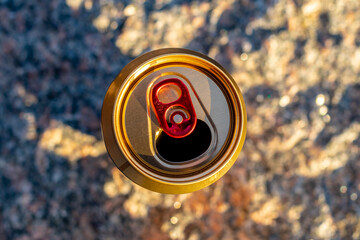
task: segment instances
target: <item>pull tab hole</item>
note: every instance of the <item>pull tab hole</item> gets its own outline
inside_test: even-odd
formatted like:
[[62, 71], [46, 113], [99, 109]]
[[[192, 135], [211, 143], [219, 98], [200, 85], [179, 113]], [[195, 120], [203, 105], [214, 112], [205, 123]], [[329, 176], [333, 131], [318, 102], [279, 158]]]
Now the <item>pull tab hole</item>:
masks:
[[167, 84], [159, 88], [157, 92], [157, 96], [160, 102], [164, 104], [167, 104], [175, 101], [179, 99], [181, 95], [181, 90], [177, 85], [170, 83], [171, 84]]
[[171, 127], [171, 123], [173, 120], [173, 123], [179, 124], [185, 120], [190, 118], [189, 112], [185, 109], [180, 106], [173, 106], [169, 108], [165, 114], [167, 123], [169, 124], [169, 127]]
[[179, 114], [175, 114], [173, 118], [174, 122], [177, 124], [179, 124], [183, 122], [183, 117]]

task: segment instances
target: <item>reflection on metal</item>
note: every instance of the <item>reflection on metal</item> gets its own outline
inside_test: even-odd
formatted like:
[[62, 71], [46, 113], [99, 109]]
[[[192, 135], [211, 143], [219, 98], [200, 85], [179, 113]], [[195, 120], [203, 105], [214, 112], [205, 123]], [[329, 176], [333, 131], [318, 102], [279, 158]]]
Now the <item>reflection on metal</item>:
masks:
[[[244, 102], [240, 91], [232, 78], [218, 63], [204, 55], [186, 49], [162, 49], [145, 54], [136, 59], [125, 67], [110, 86], [104, 100], [102, 112], [102, 129], [105, 143], [109, 154], [116, 165], [126, 176], [136, 183], [148, 189], [163, 193], [183, 193], [195, 191], [211, 184], [225, 174], [236, 160], [244, 143], [246, 127], [246, 115]], [[196, 113], [197, 125], [203, 125], [203, 130], [195, 130], [187, 136], [180, 136], [179, 140], [173, 141], [170, 136], [164, 137], [164, 133], [151, 105], [150, 95], [152, 87], [167, 79], [178, 79], [189, 90], [190, 98]], [[200, 146], [205, 147], [203, 151], [199, 151], [195, 154], [183, 154], [192, 153]], [[158, 147], [165, 146], [160, 154]], [[166, 144], [160, 144], [165, 138]], [[193, 137], [196, 132], [198, 137]], [[186, 113], [182, 118], [186, 118]]]

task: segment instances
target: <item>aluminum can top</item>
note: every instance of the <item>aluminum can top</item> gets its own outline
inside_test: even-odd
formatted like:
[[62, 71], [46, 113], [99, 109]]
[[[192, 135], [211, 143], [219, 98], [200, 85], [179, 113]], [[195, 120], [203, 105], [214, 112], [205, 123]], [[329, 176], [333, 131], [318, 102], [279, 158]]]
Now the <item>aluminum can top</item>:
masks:
[[115, 164], [124, 174], [134, 182], [146, 188], [157, 192], [178, 194], [196, 191], [213, 183], [226, 173], [237, 159], [245, 140], [246, 130], [246, 115], [245, 104], [241, 93], [236, 83], [228, 72], [214, 60], [200, 53], [185, 49], [170, 48], [153, 51], [140, 56], [125, 66], [109, 87], [103, 103], [101, 122], [103, 136], [108, 153]]

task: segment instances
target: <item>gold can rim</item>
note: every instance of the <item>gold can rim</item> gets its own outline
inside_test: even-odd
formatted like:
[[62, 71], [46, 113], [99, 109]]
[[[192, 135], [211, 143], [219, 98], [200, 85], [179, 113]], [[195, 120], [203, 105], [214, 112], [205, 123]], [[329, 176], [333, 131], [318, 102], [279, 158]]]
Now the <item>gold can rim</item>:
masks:
[[[177, 194], [192, 192], [205, 187], [213, 183], [222, 177], [231, 167], [237, 159], [245, 141], [247, 120], [244, 100], [240, 90], [236, 83], [229, 73], [218, 63], [205, 55], [191, 50], [178, 48], [165, 48], [146, 53], [140, 56], [126, 65], [112, 83], [109, 88], [104, 99], [101, 117], [101, 124], [103, 136], [108, 153], [116, 166], [130, 179], [134, 182], [143, 187], [157, 192]], [[158, 67], [170, 62], [174, 63], [174, 60], [186, 64], [202, 72], [212, 75], [217, 79], [221, 79], [223, 82], [218, 83], [229, 95], [230, 104], [234, 107], [234, 114], [231, 128], [233, 133], [229, 139], [228, 143], [213, 166], [208, 167], [206, 172], [191, 178], [182, 178], [172, 181], [171, 177], [159, 177], [150, 170], [142, 166], [135, 152], [131, 151], [131, 144], [127, 140], [120, 120], [125, 102], [127, 96], [138, 80], [141, 75]], [[198, 65], [200, 60], [206, 64]]]

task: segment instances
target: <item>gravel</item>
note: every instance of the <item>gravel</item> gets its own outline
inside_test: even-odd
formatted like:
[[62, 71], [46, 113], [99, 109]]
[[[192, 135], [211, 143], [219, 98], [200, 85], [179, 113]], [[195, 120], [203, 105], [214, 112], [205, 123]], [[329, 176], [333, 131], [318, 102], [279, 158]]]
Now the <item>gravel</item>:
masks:
[[[339, 1], [299, 0], [212, 0], [155, 0], [149, 1], [131, 0], [57, 0], [47, 1], [25, 0], [0, 0], [0, 239], [281, 239], [360, 239], [360, 80], [360, 2], [356, 0]], [[134, 185], [119, 172], [108, 157], [101, 138], [100, 119], [102, 102], [109, 84], [126, 64], [140, 54], [163, 47], [184, 47], [204, 53], [217, 60], [230, 71], [244, 94], [248, 115], [248, 130], [246, 142], [237, 162], [223, 178], [211, 186], [191, 194], [177, 195], [165, 195], [151, 192]]]

